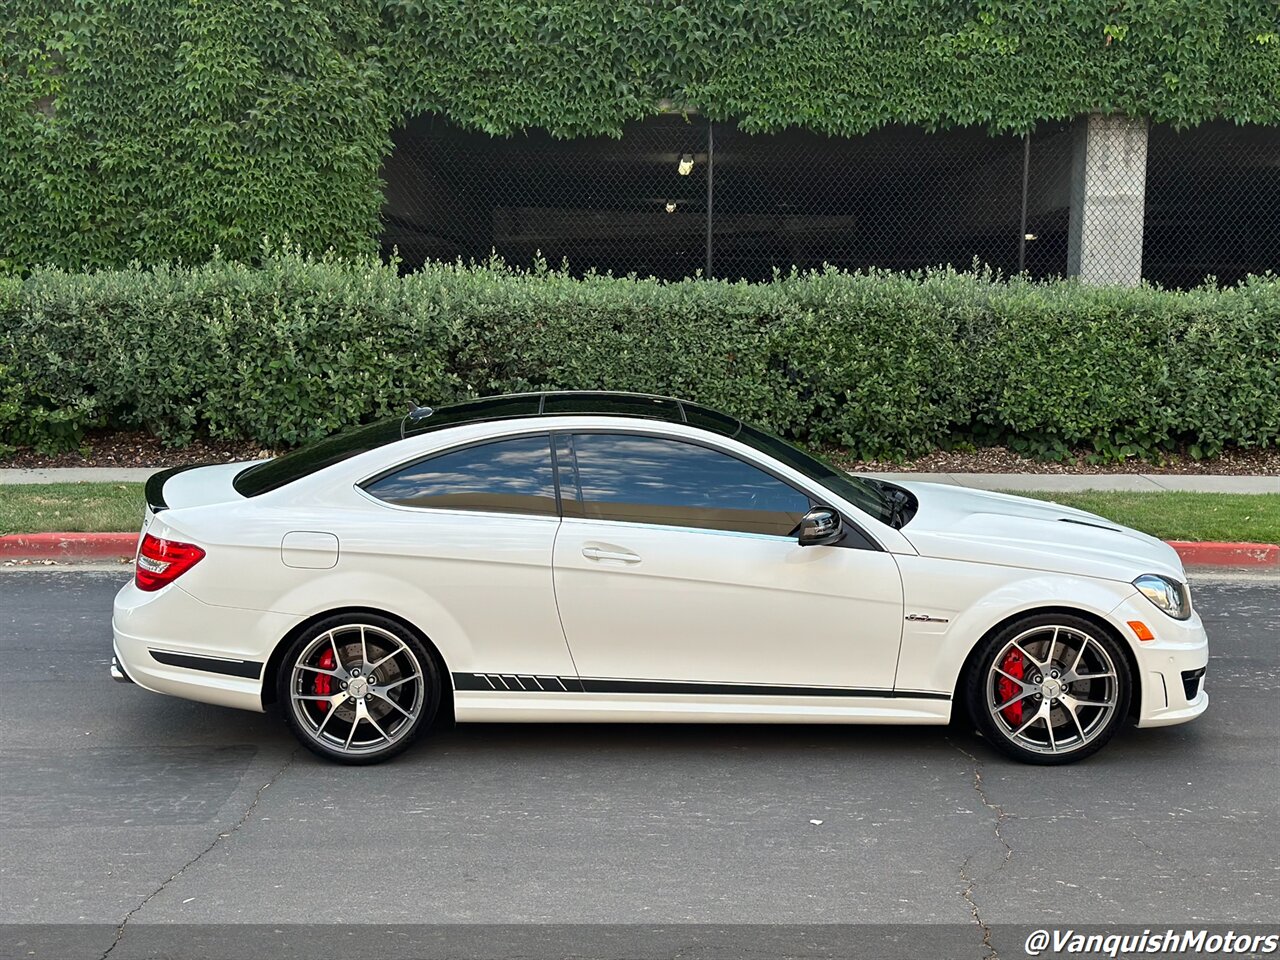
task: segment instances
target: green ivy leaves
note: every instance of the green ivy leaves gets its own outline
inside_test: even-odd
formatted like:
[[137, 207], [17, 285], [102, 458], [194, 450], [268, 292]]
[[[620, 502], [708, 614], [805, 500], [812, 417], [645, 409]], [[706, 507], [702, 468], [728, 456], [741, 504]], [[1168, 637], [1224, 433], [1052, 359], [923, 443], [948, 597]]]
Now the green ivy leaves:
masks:
[[468, 0], [187, 0], [87, 3], [82, 0], [7, 0], [0, 40], [0, 272], [20, 272], [45, 262], [73, 269], [175, 260], [204, 261], [216, 245], [238, 258], [253, 258], [261, 236], [289, 234], [307, 250], [362, 254], [374, 251], [382, 193], [378, 172], [394, 127], [407, 115], [436, 111], [467, 127], [502, 136], [537, 127], [561, 137], [620, 134], [626, 121], [654, 114], [665, 101], [758, 132], [797, 126], [835, 135], [854, 135], [886, 124], [979, 125], [994, 131], [1019, 131], [1093, 110], [1118, 111], [1186, 127], [1220, 115], [1241, 122], [1280, 123], [1280, 21], [1274, 0], [875, 0], [843, 4], [821, 0]]

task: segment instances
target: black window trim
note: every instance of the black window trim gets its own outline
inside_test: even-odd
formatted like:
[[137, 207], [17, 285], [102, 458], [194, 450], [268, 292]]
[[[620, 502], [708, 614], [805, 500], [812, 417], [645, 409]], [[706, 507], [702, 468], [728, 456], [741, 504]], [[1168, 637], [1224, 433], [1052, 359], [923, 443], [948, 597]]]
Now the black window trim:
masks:
[[557, 441], [563, 439], [566, 443], [568, 455], [572, 460], [572, 464], [568, 468], [572, 473], [573, 482], [572, 487], [576, 495], [572, 501], [579, 504], [583, 498], [578, 474], [576, 452], [573, 442], [573, 432], [564, 430], [553, 430], [550, 435], [557, 502], [561, 519], [565, 519], [563, 488], [560, 471], [560, 465]]
[[[555, 458], [554, 444], [551, 433], [545, 426], [540, 424], [537, 428], [470, 440], [416, 456], [390, 467], [381, 469], [355, 482], [354, 490], [371, 502], [387, 508], [418, 513], [437, 513], [521, 518], [557, 522], [563, 519], [564, 513]], [[475, 510], [452, 507], [415, 506], [388, 501], [371, 494], [366, 487], [398, 472], [443, 456], [503, 441], [540, 435], [546, 437], [548, 444], [556, 509], [554, 513], [534, 513], [494, 510]]]
[[[671, 435], [651, 428], [606, 426], [574, 429], [558, 428], [551, 430], [553, 459], [556, 435], [567, 435], [574, 458], [574, 483], [581, 499], [581, 488], [577, 471], [576, 450], [573, 446], [573, 434], [634, 435], [645, 436], [692, 444], [725, 455], [762, 472], [806, 497], [812, 506], [824, 506], [837, 509], [831, 498], [835, 494], [813, 481], [814, 485], [823, 490], [828, 496], [819, 498], [769, 466], [744, 458], [736, 452], [700, 438]], [[561, 482], [557, 476], [557, 501], [561, 519], [579, 521], [605, 523], [617, 523], [640, 526], [666, 526], [675, 529], [704, 533], [762, 537], [771, 539], [790, 540], [795, 538], [771, 534], [756, 534], [712, 528], [649, 524], [642, 521], [621, 521], [567, 514], [560, 496]], [[867, 532], [862, 525], [850, 517], [847, 510], [839, 509], [846, 532], [840, 541], [829, 546], [887, 552], [886, 548]]]

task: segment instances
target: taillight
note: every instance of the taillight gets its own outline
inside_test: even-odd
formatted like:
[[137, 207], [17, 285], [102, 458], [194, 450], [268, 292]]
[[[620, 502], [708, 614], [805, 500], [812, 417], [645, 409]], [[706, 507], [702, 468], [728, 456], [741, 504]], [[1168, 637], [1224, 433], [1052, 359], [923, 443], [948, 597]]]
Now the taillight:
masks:
[[205, 556], [205, 551], [197, 545], [162, 539], [147, 533], [140, 544], [136, 558], [135, 581], [138, 588], [144, 591], [158, 590], [178, 578]]

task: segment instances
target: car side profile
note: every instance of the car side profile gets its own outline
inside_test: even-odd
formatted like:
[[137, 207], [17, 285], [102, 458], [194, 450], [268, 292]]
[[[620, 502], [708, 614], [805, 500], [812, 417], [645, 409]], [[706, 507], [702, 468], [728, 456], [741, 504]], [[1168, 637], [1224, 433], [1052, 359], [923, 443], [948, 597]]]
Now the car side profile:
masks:
[[273, 460], [168, 470], [151, 477], [134, 581], [121, 588], [113, 606], [114, 677], [155, 692], [259, 712], [276, 703], [300, 741], [321, 756], [345, 763], [372, 763], [398, 754], [439, 721], [726, 722], [945, 724], [964, 714], [993, 745], [1018, 760], [1046, 765], [1078, 760], [1100, 749], [1128, 720], [1149, 728], [1188, 721], [1206, 710], [1207, 639], [1175, 551], [1157, 539], [1057, 504], [928, 483], [898, 483], [846, 474], [777, 437], [706, 407], [666, 397], [600, 392], [544, 392], [489, 398], [357, 427]]

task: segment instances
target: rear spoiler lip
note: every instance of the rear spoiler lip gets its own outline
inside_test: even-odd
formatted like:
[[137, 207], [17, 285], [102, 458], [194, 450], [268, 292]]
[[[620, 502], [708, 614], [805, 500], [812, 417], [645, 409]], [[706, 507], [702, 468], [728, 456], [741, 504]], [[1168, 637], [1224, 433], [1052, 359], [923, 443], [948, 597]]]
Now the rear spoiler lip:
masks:
[[167, 509], [168, 505], [163, 496], [163, 489], [168, 480], [176, 475], [192, 469], [197, 469], [209, 464], [200, 463], [176, 467], [164, 470], [151, 475], [145, 483], [144, 494], [147, 505], [153, 514]]

